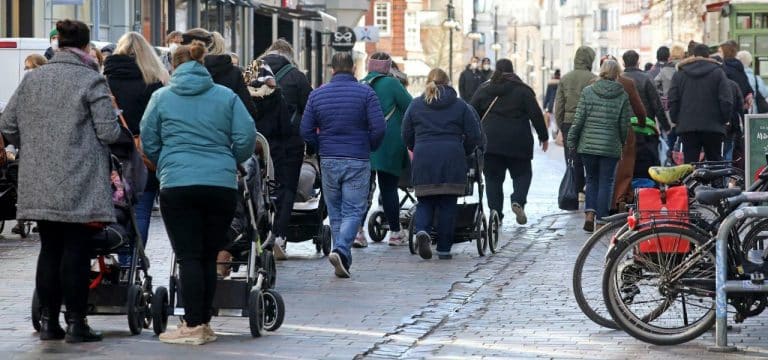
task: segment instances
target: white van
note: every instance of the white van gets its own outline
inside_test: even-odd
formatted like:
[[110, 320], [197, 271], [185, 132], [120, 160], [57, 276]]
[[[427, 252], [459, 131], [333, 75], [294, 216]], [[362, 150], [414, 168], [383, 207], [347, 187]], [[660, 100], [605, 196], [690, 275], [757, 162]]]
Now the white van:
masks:
[[4, 107], [14, 92], [21, 80], [24, 74], [24, 61], [27, 56], [35, 53], [43, 55], [50, 46], [49, 39], [43, 38], [0, 38], [0, 79], [2, 79], [2, 84], [0, 84], [0, 108]]

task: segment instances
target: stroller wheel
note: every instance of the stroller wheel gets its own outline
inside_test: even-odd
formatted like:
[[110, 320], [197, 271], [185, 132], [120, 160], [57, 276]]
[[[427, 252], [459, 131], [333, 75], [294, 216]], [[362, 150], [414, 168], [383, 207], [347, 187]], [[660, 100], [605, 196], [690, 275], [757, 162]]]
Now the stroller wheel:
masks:
[[271, 332], [277, 330], [283, 323], [285, 315], [285, 306], [284, 301], [279, 293], [273, 289], [268, 289], [263, 292], [262, 296], [264, 304], [264, 329]]
[[138, 285], [131, 285], [128, 289], [126, 308], [129, 326], [130, 331], [132, 335], [136, 335], [140, 334], [143, 328], [146, 308], [146, 305], [143, 298], [143, 289]]
[[485, 256], [485, 253], [488, 247], [488, 234], [487, 229], [488, 229], [486, 220], [485, 215], [480, 212], [476, 215], [475, 222], [475, 238], [478, 254], [480, 257]]
[[490, 217], [488, 225], [488, 234], [487, 236], [490, 250], [492, 253], [496, 253], [498, 248], [500, 223], [500, 219], [498, 214], [495, 210], [491, 210]]
[[260, 337], [264, 332], [264, 300], [262, 290], [254, 289], [249, 292], [248, 304], [249, 322], [251, 334], [254, 337]]
[[151, 309], [153, 328], [155, 334], [158, 335], [165, 332], [168, 320], [169, 298], [168, 290], [165, 287], [161, 286], [156, 289], [152, 298]]
[[40, 305], [38, 293], [36, 288], [33, 293], [31, 309], [31, 314], [32, 324], [34, 329], [39, 332], [41, 327], [41, 314], [42, 310]]
[[332, 236], [331, 227], [328, 225], [323, 225], [321, 232], [322, 250], [324, 255], [327, 256], [330, 254], [332, 246]]
[[274, 256], [271, 251], [266, 250], [262, 252], [261, 267], [265, 270], [267, 283], [265, 284], [265, 288], [270, 289], [275, 287], [276, 281], [276, 265]]
[[370, 217], [368, 223], [368, 231], [369, 235], [374, 242], [380, 242], [384, 240], [387, 231], [384, 227], [386, 220], [385, 215], [383, 211], [375, 211]]
[[415, 222], [412, 218], [411, 220], [408, 227], [408, 244], [411, 255], [415, 255], [417, 253], [416, 242], [415, 244], [414, 224]]

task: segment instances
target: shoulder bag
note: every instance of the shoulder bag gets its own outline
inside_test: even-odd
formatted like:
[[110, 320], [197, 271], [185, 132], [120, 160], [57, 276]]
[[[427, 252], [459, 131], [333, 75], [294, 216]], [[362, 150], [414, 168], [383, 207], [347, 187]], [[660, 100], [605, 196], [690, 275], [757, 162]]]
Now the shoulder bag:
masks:
[[[149, 171], [156, 171], [156, 167], [147, 157], [144, 153], [142, 149], [141, 139], [139, 135], [132, 135], [135, 148], [141, 157], [145, 166], [146, 166]], [[115, 99], [114, 95], [110, 95], [112, 102], [113, 106], [118, 112], [118, 116], [121, 123], [126, 129], [130, 129]]]

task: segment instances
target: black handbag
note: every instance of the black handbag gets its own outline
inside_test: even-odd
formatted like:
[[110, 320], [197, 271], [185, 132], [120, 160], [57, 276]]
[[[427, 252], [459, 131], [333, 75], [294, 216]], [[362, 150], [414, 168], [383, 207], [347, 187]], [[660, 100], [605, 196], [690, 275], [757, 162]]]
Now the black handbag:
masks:
[[558, 200], [558, 205], [561, 210], [573, 211], [579, 209], [578, 195], [578, 191], [574, 177], [575, 173], [573, 161], [569, 160], [566, 167], [566, 171], [559, 187]]
[[757, 113], [761, 114], [768, 113], [768, 102], [767, 102], [765, 97], [761, 94], [757, 77], [757, 75], [755, 75], [755, 101], [757, 109]]

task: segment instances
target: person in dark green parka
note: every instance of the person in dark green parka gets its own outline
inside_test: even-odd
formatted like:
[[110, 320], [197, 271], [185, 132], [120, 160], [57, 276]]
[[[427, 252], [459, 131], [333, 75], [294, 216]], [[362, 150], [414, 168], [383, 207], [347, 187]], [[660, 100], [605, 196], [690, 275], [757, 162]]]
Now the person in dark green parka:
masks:
[[[398, 181], [403, 171], [408, 165], [410, 160], [401, 135], [402, 120], [405, 112], [412, 101], [412, 97], [398, 79], [391, 75], [392, 61], [390, 54], [379, 52], [372, 54], [368, 62], [369, 73], [361, 82], [370, 85], [378, 96], [386, 122], [386, 129], [384, 139], [381, 146], [371, 154], [370, 160], [372, 173], [371, 178], [373, 184], [375, 175], [378, 179], [378, 184], [381, 196], [381, 201], [390, 232], [389, 245], [396, 246], [407, 245], [407, 238], [400, 227], [399, 216]], [[355, 247], [367, 247], [367, 241], [361, 229], [354, 243]]]

